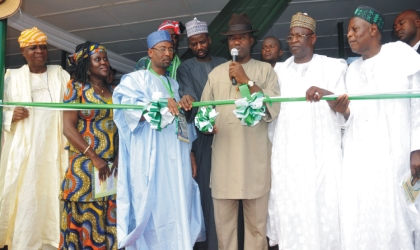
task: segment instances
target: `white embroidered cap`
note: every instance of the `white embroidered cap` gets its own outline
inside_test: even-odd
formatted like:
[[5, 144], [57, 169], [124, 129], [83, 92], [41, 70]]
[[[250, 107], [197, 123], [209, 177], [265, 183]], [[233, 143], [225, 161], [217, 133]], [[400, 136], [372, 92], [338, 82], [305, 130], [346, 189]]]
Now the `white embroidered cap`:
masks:
[[190, 37], [194, 35], [205, 33], [208, 33], [208, 29], [207, 24], [206, 22], [202, 22], [194, 18], [194, 20], [187, 22], [185, 26], [186, 26], [187, 36]]

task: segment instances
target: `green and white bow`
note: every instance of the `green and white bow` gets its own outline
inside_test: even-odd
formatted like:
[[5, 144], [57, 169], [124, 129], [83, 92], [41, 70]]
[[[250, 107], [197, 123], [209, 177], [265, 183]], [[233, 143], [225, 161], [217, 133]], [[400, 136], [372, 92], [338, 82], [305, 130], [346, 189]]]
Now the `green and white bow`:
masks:
[[254, 126], [261, 120], [262, 116], [265, 116], [265, 107], [263, 104], [264, 96], [262, 92], [256, 92], [251, 95], [250, 98], [244, 98], [236, 100], [235, 104], [237, 107], [233, 112], [236, 117], [241, 120], [241, 125]]
[[213, 131], [213, 127], [215, 123], [215, 119], [219, 113], [217, 113], [215, 109], [211, 106], [202, 106], [204, 107], [200, 107], [195, 117], [195, 126], [202, 132], [211, 132]]
[[167, 125], [172, 123], [175, 117], [170, 113], [168, 107], [167, 109], [167, 104], [168, 100], [166, 99], [162, 99], [162, 98], [158, 100], [151, 100], [151, 101], [144, 115], [146, 121], [150, 123], [152, 129], [156, 129], [156, 130], [160, 131], [167, 126]]

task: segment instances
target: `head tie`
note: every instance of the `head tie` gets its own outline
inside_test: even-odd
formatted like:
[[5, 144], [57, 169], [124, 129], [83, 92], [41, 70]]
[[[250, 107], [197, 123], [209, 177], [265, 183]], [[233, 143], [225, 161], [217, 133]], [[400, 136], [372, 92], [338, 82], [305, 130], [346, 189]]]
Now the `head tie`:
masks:
[[47, 38], [46, 34], [41, 31], [36, 27], [33, 27], [33, 28], [22, 31], [20, 37], [19, 35], [18, 41], [20, 45], [20, 49], [28, 46], [39, 45], [46, 45], [47, 43]]
[[93, 43], [90, 43], [88, 48], [87, 48], [84, 46], [83, 46], [77, 51], [75, 53], [68, 56], [68, 61], [69, 65], [76, 65], [82, 60], [90, 56], [95, 53], [100, 52], [106, 52], [106, 50], [104, 46], [98, 43], [91, 42]]
[[179, 22], [170, 20], [166, 20], [158, 27], [158, 31], [169, 29], [173, 29], [175, 34], [180, 35], [181, 33]]

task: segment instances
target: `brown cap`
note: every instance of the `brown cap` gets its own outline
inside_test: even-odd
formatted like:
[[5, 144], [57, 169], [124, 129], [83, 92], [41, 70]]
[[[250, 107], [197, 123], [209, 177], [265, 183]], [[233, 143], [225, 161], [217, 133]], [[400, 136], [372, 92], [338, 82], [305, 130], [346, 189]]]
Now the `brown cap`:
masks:
[[297, 27], [301, 27], [306, 28], [310, 30], [314, 33], [315, 33], [316, 27], [316, 23], [314, 19], [305, 13], [304, 13], [299, 12], [292, 16], [290, 27], [290, 28]]
[[233, 35], [249, 33], [257, 32], [259, 30], [253, 30], [250, 19], [247, 14], [247, 13], [242, 12], [244, 13], [238, 14], [240, 15], [233, 13], [232, 15], [228, 25], [229, 29], [229, 30], [225, 32], [221, 32], [222, 35], [228, 35], [226, 36]]

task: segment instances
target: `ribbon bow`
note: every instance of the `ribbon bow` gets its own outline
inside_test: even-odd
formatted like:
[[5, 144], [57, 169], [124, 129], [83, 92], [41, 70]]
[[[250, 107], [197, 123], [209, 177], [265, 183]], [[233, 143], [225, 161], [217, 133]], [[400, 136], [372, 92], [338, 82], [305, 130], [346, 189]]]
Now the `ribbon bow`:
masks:
[[211, 106], [206, 106], [200, 107], [196, 115], [194, 120], [195, 122], [195, 126], [202, 132], [211, 132], [213, 131], [213, 127], [215, 123], [215, 119], [219, 113], [217, 113], [215, 109], [210, 105]]
[[167, 126], [167, 125], [172, 123], [175, 117], [170, 113], [168, 108], [167, 107], [167, 99], [161, 99], [157, 100], [151, 100], [150, 104], [148, 107], [144, 116], [147, 122], [149, 122], [151, 126], [151, 128], [160, 131]]
[[244, 98], [236, 100], [235, 104], [237, 107], [233, 112], [235, 116], [241, 120], [241, 125], [254, 126], [261, 120], [262, 116], [265, 116], [265, 107], [263, 104], [264, 96], [262, 92], [256, 92], [251, 95], [250, 98]]

